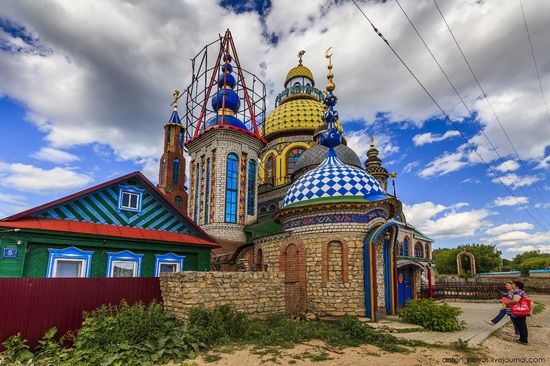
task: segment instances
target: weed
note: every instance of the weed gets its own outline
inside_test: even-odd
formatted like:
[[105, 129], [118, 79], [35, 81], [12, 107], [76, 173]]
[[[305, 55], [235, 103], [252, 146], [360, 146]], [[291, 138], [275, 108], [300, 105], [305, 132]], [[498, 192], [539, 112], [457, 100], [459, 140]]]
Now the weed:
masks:
[[207, 354], [203, 356], [204, 361], [208, 363], [219, 361], [222, 358], [221, 355], [217, 354]]
[[456, 307], [452, 307], [445, 303], [439, 304], [431, 299], [422, 299], [409, 301], [405, 307], [398, 311], [398, 316], [408, 323], [416, 324], [420, 325], [429, 330], [444, 332], [450, 332], [462, 329], [465, 327], [464, 322], [459, 320], [457, 316], [461, 314], [462, 310]]
[[541, 312], [545, 309], [545, 304], [539, 303], [535, 303], [533, 307], [532, 308], [532, 315], [535, 315]]

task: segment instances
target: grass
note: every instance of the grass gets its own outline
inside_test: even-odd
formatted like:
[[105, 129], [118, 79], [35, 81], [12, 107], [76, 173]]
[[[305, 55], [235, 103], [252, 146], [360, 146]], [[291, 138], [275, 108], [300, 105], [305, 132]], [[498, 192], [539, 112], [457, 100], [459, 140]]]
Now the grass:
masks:
[[535, 303], [533, 307], [532, 308], [532, 315], [534, 315], [538, 314], [544, 310], [545, 308], [545, 304], [539, 303]]

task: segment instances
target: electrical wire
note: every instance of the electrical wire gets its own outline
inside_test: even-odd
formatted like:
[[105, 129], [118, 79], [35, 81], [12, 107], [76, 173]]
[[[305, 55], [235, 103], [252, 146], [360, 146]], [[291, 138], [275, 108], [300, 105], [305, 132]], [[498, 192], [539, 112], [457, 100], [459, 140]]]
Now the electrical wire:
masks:
[[[478, 79], [466, 57], [456, 38], [437, 3], [436, 0], [433, 1], [436, 7], [445, 24], [462, 56], [469, 69], [489, 106], [492, 112], [499, 124], [502, 130], [514, 152], [520, 164], [529, 178], [532, 186], [533, 186], [543, 202], [545, 207], [548, 207], [548, 205], [524, 164], [511, 140], [492, 105], [490, 102], [489, 98]], [[544, 220], [548, 223], [548, 221], [542, 215], [538, 210], [534, 204], [532, 204]], [[515, 175], [510, 172], [511, 176], [515, 179]], [[523, 190], [516, 180], [516, 184]], [[540, 77], [539, 80], [540, 83]]]
[[351, 0], [354, 4], [369, 23], [377, 35], [384, 41], [407, 70], [438, 108], [445, 117], [459, 133], [469, 146], [470, 148], [487, 167], [500, 183], [503, 185], [510, 195], [514, 197], [518, 203], [533, 220], [546, 231], [548, 231], [545, 226], [540, 223], [527, 209], [517, 198], [506, 184], [501, 179], [477, 151], [462, 132], [451, 119], [447, 113], [443, 109], [417, 77], [407, 65], [379, 30], [374, 25], [372, 22], [359, 6], [355, 0]]

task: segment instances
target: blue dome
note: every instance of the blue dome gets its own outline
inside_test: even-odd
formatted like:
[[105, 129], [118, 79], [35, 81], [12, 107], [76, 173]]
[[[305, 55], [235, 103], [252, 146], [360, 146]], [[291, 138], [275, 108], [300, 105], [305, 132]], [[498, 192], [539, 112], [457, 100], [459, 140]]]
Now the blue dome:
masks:
[[220, 89], [214, 97], [213, 95], [211, 102], [212, 108], [216, 111], [222, 108], [224, 97], [225, 93], [225, 108], [231, 110], [236, 114], [240, 107], [240, 99], [235, 91], [228, 89]]
[[220, 74], [218, 78], [218, 86], [223, 89], [224, 83], [232, 89], [234, 88], [236, 84], [236, 80], [234, 76], [231, 74]]
[[339, 160], [333, 148], [330, 148], [326, 158], [318, 167], [308, 172], [295, 181], [287, 192], [282, 207], [295, 206], [325, 202], [371, 202], [386, 199], [387, 196], [383, 188], [377, 180], [365, 171], [359, 168], [346, 165]]
[[[244, 123], [235, 117], [234, 116], [224, 115], [224, 125], [229, 125], [240, 128], [244, 130], [248, 130], [244, 124]], [[215, 125], [219, 125], [222, 124], [222, 116], [218, 115], [207, 120], [204, 128], [208, 128]]]

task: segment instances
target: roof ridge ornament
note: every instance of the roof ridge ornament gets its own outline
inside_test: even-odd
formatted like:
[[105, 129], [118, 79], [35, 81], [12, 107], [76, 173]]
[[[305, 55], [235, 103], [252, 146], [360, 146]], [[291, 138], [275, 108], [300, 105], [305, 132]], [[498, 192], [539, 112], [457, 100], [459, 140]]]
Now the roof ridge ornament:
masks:
[[305, 53], [307, 51], [303, 50], [301, 50], [298, 52], [299, 62], [298, 66], [302, 66], [302, 57]]
[[178, 101], [180, 93], [180, 91], [176, 89], [173, 94], [174, 101], [173, 105], [174, 103], [174, 110], [176, 111], [178, 107]]

